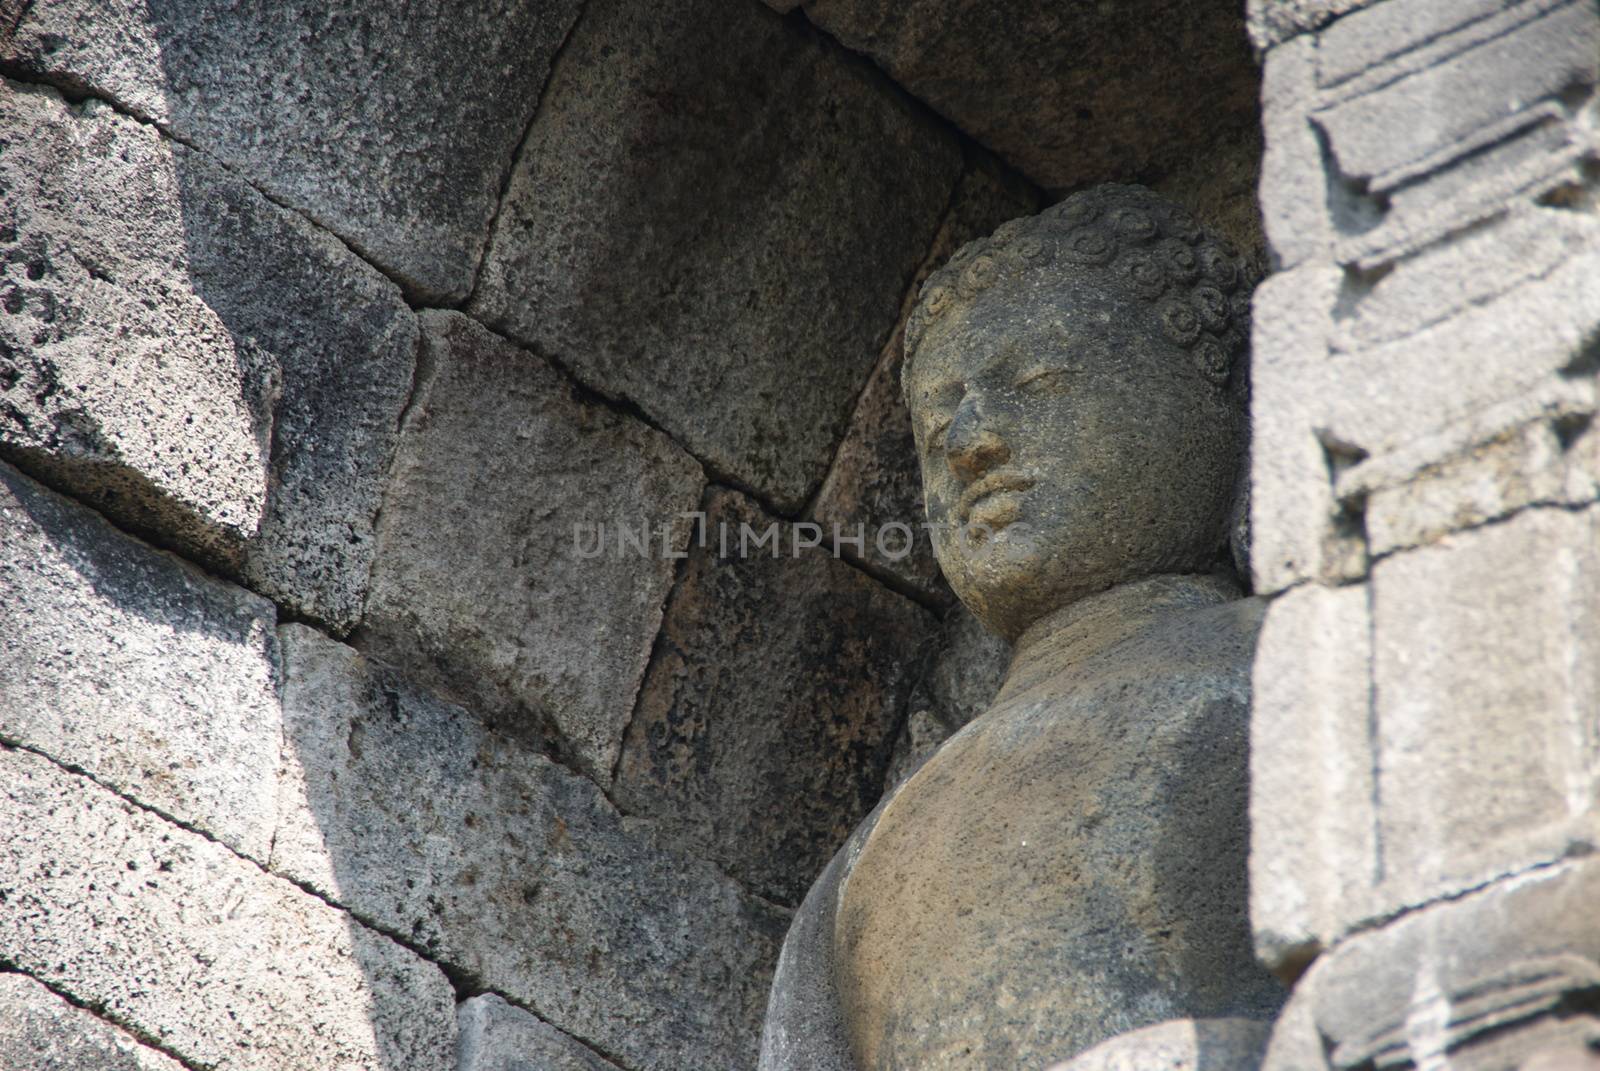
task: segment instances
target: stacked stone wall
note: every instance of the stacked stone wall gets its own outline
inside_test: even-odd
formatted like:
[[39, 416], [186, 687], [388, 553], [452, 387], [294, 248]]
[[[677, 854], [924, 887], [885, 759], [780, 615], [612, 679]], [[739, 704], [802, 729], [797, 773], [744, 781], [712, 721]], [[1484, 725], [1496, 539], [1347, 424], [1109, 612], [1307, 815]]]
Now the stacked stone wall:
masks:
[[1252, 908], [1258, 954], [1299, 987], [1273, 1042], [1266, 1067], [1533, 1067], [1518, 1030], [1550, 1042], [1577, 1022], [1567, 1001], [1593, 984], [1593, 925], [1565, 915], [1593, 881], [1597, 755], [1600, 447], [1592, 427], [1600, 308], [1594, 95], [1600, 66], [1600, 11], [1593, 2], [1389, 0], [1377, 3], [1254, 4], [1251, 26], [1264, 57], [1263, 217], [1277, 272], [1256, 293], [1253, 557], [1257, 590], [1273, 596], [1254, 672]]
[[[513, 1067], [734, 1068], [753, 1066], [771, 973], [794, 903], [890, 779], [970, 716], [1007, 654], [960, 619], [927, 551], [885, 556], [872, 533], [922, 510], [896, 390], [900, 326], [919, 281], [961, 243], [1041, 204], [1039, 191], [802, 18], [720, 0], [663, 6], [624, 0], [459, 5], [82, 3], [0, 3], [0, 837], [0, 1066], [13, 1067], [472, 1069]], [[705, 537], [723, 519], [781, 533], [782, 555], [725, 559]], [[618, 528], [647, 533], [648, 553], [617, 550]], [[836, 525], [866, 543], [803, 545]], [[598, 526], [614, 541], [599, 555], [579, 551]]]

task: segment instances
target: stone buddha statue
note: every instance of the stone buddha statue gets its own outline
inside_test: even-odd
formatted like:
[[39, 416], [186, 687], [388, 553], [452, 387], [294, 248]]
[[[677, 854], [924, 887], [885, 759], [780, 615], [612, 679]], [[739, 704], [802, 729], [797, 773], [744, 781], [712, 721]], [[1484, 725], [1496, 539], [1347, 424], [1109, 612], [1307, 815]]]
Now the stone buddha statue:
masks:
[[1246, 889], [1249, 680], [1261, 604], [1241, 596], [1227, 553], [1246, 442], [1248, 285], [1240, 258], [1180, 209], [1143, 188], [1110, 186], [1083, 192], [964, 248], [927, 281], [907, 328], [903, 373], [938, 561], [958, 596], [986, 626], [1014, 642], [1014, 659], [992, 707], [955, 735], [866, 819], [819, 879], [798, 914], [779, 963], [763, 1042], [762, 1071], [1047, 1067], [1078, 1057], [1082, 1067], [1230, 1069], [1253, 1066], [1283, 992], [1252, 956]]

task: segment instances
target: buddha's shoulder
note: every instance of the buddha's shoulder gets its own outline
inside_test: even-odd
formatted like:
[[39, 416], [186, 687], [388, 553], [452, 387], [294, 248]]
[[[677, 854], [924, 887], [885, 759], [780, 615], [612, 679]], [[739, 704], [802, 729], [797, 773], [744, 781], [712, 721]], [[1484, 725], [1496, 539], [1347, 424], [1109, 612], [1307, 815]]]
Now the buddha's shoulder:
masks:
[[1113, 701], [1117, 707], [1204, 703], [1223, 698], [1248, 703], [1251, 667], [1266, 602], [1254, 597], [1173, 611], [1143, 630], [1101, 651], [1085, 663], [1066, 664], [1015, 698], [1023, 705], [1096, 704]]

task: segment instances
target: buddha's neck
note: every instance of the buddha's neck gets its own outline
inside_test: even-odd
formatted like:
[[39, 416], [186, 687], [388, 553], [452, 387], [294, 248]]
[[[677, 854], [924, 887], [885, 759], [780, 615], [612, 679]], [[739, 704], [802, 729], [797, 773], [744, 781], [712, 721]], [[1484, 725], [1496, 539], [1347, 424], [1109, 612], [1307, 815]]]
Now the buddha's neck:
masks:
[[1026, 629], [1014, 645], [1013, 659], [995, 702], [1003, 702], [1048, 679], [1145, 630], [1162, 617], [1175, 611], [1217, 604], [1237, 598], [1242, 594], [1232, 580], [1221, 576], [1165, 574], [1130, 581], [1076, 601], [1041, 618]]

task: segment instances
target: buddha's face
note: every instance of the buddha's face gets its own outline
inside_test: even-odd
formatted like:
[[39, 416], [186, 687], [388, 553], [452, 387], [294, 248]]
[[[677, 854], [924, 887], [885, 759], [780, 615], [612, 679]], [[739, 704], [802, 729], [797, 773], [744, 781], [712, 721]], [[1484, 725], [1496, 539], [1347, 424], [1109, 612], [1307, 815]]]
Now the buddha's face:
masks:
[[930, 326], [906, 371], [907, 390], [936, 555], [957, 596], [991, 629], [1012, 640], [1037, 619], [1083, 596], [1144, 575], [1207, 571], [1219, 560], [1243, 444], [1242, 419], [1235, 398], [1204, 378], [1189, 352], [1162, 337], [1148, 305], [1106, 289], [1094, 275], [1041, 272], [1002, 281], [948, 311]]

